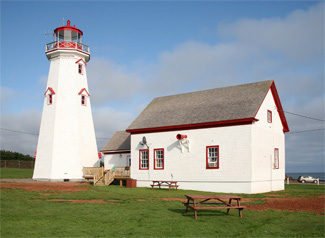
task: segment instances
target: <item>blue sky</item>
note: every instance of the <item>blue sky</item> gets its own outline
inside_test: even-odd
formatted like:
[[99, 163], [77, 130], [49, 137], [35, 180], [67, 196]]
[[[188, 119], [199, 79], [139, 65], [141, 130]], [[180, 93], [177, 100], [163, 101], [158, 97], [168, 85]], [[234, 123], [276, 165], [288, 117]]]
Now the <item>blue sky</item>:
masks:
[[[44, 37], [44, 31], [51, 32], [56, 28], [65, 24], [68, 19], [84, 32], [84, 43], [91, 47], [91, 60], [87, 67], [87, 73], [96, 133], [97, 138], [108, 138], [97, 140], [99, 149], [118, 130], [124, 130], [154, 97], [266, 80], [274, 79], [285, 111], [291, 112], [324, 120], [324, 3], [315, 1], [119, 1], [1, 1], [1, 127], [38, 134], [49, 64], [45, 56], [45, 44], [52, 41], [51, 36]], [[324, 130], [314, 132], [294, 133], [286, 135], [286, 168], [288, 172], [307, 172], [324, 170]], [[36, 150], [37, 136], [15, 133], [1, 130], [1, 148], [31, 154]], [[324, 122], [286, 114], [291, 132], [324, 128]]]

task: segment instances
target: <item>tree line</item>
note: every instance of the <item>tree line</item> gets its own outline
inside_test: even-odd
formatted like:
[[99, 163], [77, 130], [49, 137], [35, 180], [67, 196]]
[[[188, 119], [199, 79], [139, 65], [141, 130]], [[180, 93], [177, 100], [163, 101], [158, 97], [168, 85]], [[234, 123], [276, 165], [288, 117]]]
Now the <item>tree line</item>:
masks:
[[11, 160], [28, 161], [34, 161], [35, 159], [29, 155], [25, 155], [17, 152], [8, 151], [4, 150], [0, 150], [0, 160]]

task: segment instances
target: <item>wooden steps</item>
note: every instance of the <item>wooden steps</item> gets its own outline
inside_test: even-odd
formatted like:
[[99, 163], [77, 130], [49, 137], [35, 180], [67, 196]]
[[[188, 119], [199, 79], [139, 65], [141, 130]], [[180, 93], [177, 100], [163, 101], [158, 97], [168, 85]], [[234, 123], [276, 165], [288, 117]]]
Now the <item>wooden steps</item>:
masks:
[[104, 171], [103, 169], [103, 172], [101, 176], [100, 176], [96, 182], [96, 184], [94, 180], [94, 185], [97, 186], [107, 186], [109, 185], [114, 181], [115, 177], [115, 171], [110, 170], [106, 170]]

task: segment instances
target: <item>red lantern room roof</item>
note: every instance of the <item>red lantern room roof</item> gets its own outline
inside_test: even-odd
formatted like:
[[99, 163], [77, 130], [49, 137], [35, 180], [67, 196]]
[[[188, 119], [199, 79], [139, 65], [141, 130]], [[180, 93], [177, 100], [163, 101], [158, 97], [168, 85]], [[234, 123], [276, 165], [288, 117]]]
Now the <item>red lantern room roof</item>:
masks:
[[68, 19], [67, 24], [66, 26], [62, 26], [55, 29], [54, 32], [54, 33], [58, 33], [56, 32], [64, 30], [69, 30], [77, 32], [81, 34], [82, 36], [83, 34], [83, 32], [79, 29], [74, 26], [76, 25], [72, 26], [70, 24], [70, 19], [69, 21]]

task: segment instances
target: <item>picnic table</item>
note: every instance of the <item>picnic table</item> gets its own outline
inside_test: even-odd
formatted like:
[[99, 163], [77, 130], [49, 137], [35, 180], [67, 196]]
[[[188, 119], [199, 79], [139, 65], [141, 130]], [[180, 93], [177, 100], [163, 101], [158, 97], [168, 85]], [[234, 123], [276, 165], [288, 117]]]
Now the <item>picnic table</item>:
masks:
[[179, 186], [178, 184], [177, 186], [177, 181], [153, 181], [153, 184], [151, 185], [152, 189], [156, 186], [158, 186], [160, 188], [163, 186], [168, 186], [169, 188], [169, 192], [171, 188], [176, 188], [176, 191]]
[[[229, 214], [230, 209], [238, 209], [239, 213], [239, 215], [242, 219], [242, 215], [241, 211], [246, 207], [240, 205], [240, 200], [243, 198], [238, 196], [232, 195], [185, 195], [187, 199], [187, 202], [183, 202], [186, 208], [186, 215], [187, 213], [189, 208], [193, 210], [194, 210], [195, 215], [195, 219], [197, 219], [197, 210], [202, 209], [227, 209], [227, 214]], [[236, 205], [232, 205], [233, 200], [237, 202]], [[211, 202], [207, 202], [211, 200], [215, 200]], [[215, 206], [217, 205], [222, 205], [220, 206]]]

